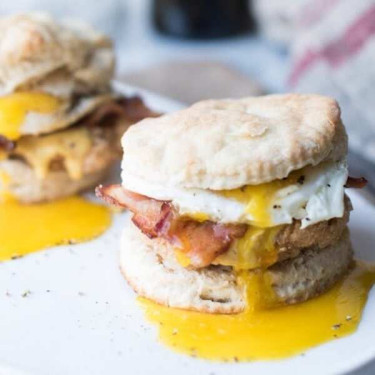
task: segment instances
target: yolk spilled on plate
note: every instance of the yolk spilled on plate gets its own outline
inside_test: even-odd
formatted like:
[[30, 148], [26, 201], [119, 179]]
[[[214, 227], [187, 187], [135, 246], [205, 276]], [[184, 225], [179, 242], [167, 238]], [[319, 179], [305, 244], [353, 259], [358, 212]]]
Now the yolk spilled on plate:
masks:
[[46, 114], [54, 112], [60, 107], [60, 100], [48, 94], [37, 92], [18, 92], [6, 96], [0, 97], [0, 134], [11, 140], [17, 140], [20, 136], [20, 129], [28, 112], [36, 112]]
[[71, 197], [51, 202], [26, 205], [11, 199], [0, 203], [0, 261], [6, 260], [31, 253], [45, 248], [57, 245], [87, 241], [96, 237], [103, 233], [109, 226], [111, 222], [111, 215], [109, 211], [105, 206], [91, 202], [83, 198], [76, 196]]
[[165, 307], [145, 299], [138, 299], [148, 319], [159, 326], [160, 340], [169, 347], [179, 352], [212, 360], [244, 361], [249, 360], [279, 359], [302, 353], [306, 350], [323, 343], [343, 337], [354, 332], [359, 324], [369, 291], [375, 282], [375, 268], [358, 261], [356, 266], [344, 280], [340, 282], [328, 292], [318, 297], [303, 303], [266, 310], [248, 310], [242, 313], [234, 315], [217, 315], [200, 313]]

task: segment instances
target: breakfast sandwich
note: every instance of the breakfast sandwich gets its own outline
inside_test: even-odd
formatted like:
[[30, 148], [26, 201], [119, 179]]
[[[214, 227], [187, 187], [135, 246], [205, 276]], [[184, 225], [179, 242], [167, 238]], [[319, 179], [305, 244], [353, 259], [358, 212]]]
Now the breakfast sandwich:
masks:
[[129, 125], [153, 114], [138, 97], [121, 97], [112, 90], [110, 84], [114, 69], [114, 54], [111, 40], [81, 22], [58, 22], [47, 15], [37, 13], [0, 18], [0, 193], [8, 194], [23, 202], [38, 202], [67, 196], [99, 183], [108, 172], [110, 166], [122, 156], [120, 138]]
[[109, 202], [129, 209], [131, 213], [121, 239], [121, 269], [128, 282], [138, 294], [166, 306], [212, 313], [239, 313], [248, 308], [270, 307], [301, 302], [323, 293], [344, 277], [353, 264], [353, 254], [347, 225], [352, 207], [349, 199], [345, 194], [345, 186], [362, 186], [366, 181], [348, 178], [347, 158], [347, 136], [340, 118], [340, 110], [336, 101], [324, 96], [288, 94], [246, 98], [237, 100], [207, 100], [180, 111], [157, 118], [143, 120], [129, 130], [121, 140], [125, 152], [122, 163], [122, 184], [97, 188], [97, 194]]

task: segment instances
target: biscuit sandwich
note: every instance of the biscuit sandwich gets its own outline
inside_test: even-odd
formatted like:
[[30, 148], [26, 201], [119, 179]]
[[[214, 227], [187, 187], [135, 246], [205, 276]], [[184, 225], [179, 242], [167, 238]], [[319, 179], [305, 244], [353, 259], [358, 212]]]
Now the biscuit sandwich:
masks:
[[125, 152], [122, 163], [122, 184], [97, 188], [97, 194], [109, 202], [130, 209], [130, 216], [124, 229], [121, 241], [121, 269], [128, 282], [139, 295], [167, 306], [212, 313], [239, 313], [248, 308], [265, 308], [302, 302], [325, 292], [346, 274], [354, 261], [347, 225], [352, 207], [349, 198], [345, 194], [345, 186], [362, 186], [364, 181], [348, 178], [347, 159], [347, 136], [340, 117], [340, 108], [335, 100], [324, 96], [289, 94], [229, 100], [210, 100], [200, 102], [186, 109], [154, 119], [145, 119], [134, 126], [123, 136], [122, 143]]
[[110, 84], [114, 70], [114, 53], [111, 41], [106, 36], [79, 22], [59, 22], [45, 14], [34, 13], [0, 18], [0, 194], [9, 194], [18, 200], [26, 203], [50, 200], [66, 196], [98, 184], [104, 177], [113, 163], [122, 157], [120, 138], [129, 125], [153, 114], [138, 98], [127, 98], [114, 93]]

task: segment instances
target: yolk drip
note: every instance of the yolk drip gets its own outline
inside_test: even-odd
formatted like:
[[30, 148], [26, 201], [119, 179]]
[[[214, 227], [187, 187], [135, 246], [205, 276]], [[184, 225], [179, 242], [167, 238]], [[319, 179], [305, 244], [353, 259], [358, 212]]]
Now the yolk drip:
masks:
[[242, 270], [240, 271], [236, 271], [237, 282], [246, 290], [247, 305], [252, 311], [269, 309], [277, 307], [282, 305], [282, 303], [279, 299], [277, 295], [272, 287], [272, 281], [270, 278], [269, 273], [262, 269], [257, 269], [250, 272]]
[[262, 228], [250, 226], [242, 238], [235, 240], [228, 251], [216, 258], [215, 264], [219, 264], [233, 267], [237, 270], [246, 270], [261, 267], [267, 267], [273, 264], [277, 261], [277, 252], [274, 244], [275, 238], [280, 229], [280, 226], [276, 226], [271, 228]]
[[375, 267], [371, 267], [359, 262], [346, 278], [329, 291], [321, 296], [300, 304], [265, 310], [246, 311], [236, 315], [214, 315], [180, 310], [162, 306], [144, 299], [139, 300], [146, 313], [147, 318], [159, 326], [161, 341], [171, 348], [179, 352], [213, 360], [250, 360], [279, 359], [299, 354], [308, 349], [331, 340], [343, 337], [354, 332], [360, 321], [370, 288], [375, 282]]
[[0, 260], [6, 260], [40, 250], [47, 247], [64, 244], [87, 241], [102, 234], [108, 227], [111, 221], [111, 216], [109, 210], [104, 206], [90, 202], [80, 197], [76, 196], [51, 202], [29, 205], [24, 205], [13, 200], [7, 201], [0, 204]]
[[299, 177], [303, 174], [302, 170], [291, 173], [286, 179], [278, 180], [258, 185], [248, 185], [239, 189], [229, 190], [225, 190], [217, 192], [227, 198], [236, 200], [246, 205], [246, 211], [253, 219], [252, 225], [259, 227], [271, 227], [273, 224], [270, 210], [270, 206], [276, 193], [280, 190], [297, 182]]
[[208, 214], [201, 212], [192, 212], [187, 215], [187, 218], [193, 220], [200, 222], [203, 222], [209, 220], [210, 218]]
[[21, 92], [15, 93], [6, 96], [0, 97], [0, 134], [11, 140], [17, 140], [20, 136], [20, 129], [28, 112], [36, 112], [45, 114], [54, 112], [60, 107], [60, 101], [56, 98], [47, 94], [36, 92]]

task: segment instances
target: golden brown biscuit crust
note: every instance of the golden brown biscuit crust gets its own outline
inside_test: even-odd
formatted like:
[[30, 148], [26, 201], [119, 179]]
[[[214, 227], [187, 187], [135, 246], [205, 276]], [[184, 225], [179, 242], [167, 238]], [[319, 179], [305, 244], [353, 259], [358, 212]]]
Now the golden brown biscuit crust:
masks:
[[[121, 243], [120, 264], [121, 270], [130, 285], [140, 295], [163, 305], [209, 313], [218, 313], [231, 314], [243, 311], [247, 305], [244, 287], [238, 283], [234, 272], [230, 267], [212, 266], [198, 270], [185, 269], [176, 261], [172, 246], [162, 240], [150, 240], [139, 231], [129, 220], [123, 232]], [[334, 244], [320, 251], [313, 247], [304, 251], [296, 258], [275, 264], [266, 271], [266, 277], [270, 280], [271, 286], [280, 302], [290, 304], [304, 301], [324, 292], [345, 275], [352, 263], [352, 250], [348, 234], [344, 232], [343, 236]]]
[[340, 109], [336, 101], [327, 97], [316, 95], [287, 94], [245, 98], [237, 100], [211, 100], [200, 102], [186, 109], [154, 119], [147, 119], [140, 122], [125, 135], [122, 142], [127, 152], [123, 160], [123, 175], [133, 175], [150, 182], [187, 188], [197, 188], [217, 190], [238, 188], [247, 185], [259, 184], [286, 177], [290, 172], [308, 165], [315, 165], [325, 160], [340, 160], [346, 157], [347, 149], [347, 140], [345, 130], [340, 119]]
[[74, 21], [58, 22], [47, 14], [41, 13], [31, 13], [5, 17], [0, 20], [0, 94], [4, 95], [15, 90], [20, 86], [40, 79], [58, 70], [64, 70], [70, 74], [76, 82], [97, 89], [107, 85], [113, 74], [114, 64], [114, 55], [111, 42], [106, 36], [95, 31], [87, 25]]
[[[19, 200], [26, 203], [32, 203], [51, 200], [61, 198], [81, 191], [101, 183], [109, 172], [112, 165], [121, 159], [122, 154], [122, 150], [120, 142], [121, 136], [132, 123], [124, 118], [109, 126], [97, 126], [87, 127], [89, 136], [91, 140], [91, 146], [85, 157], [82, 161], [82, 170], [83, 176], [79, 179], [71, 179], [64, 166], [64, 160], [57, 155], [56, 160], [52, 160], [50, 166], [50, 170], [45, 178], [41, 179], [37, 177], [33, 169], [17, 153], [17, 149], [11, 154], [11, 158], [0, 162], [0, 172], [3, 172], [9, 179], [4, 187], [0, 180], [0, 192], [4, 191], [14, 196]], [[80, 127], [85, 127], [85, 124], [81, 124]], [[38, 138], [34, 139], [37, 143]]]

